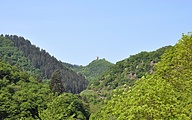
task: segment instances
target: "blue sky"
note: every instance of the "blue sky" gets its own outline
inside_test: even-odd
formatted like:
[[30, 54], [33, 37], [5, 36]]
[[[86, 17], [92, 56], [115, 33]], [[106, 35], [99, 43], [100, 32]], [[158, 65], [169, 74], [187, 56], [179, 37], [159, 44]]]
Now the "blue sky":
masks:
[[0, 15], [0, 34], [12, 34], [24, 37], [28, 39], [34, 44], [45, 50], [58, 59], [65, 62], [82, 65], [86, 65], [98, 56], [114, 63], [120, 60], [127, 58], [131, 55], [144, 51], [151, 51], [167, 45], [174, 45], [181, 37], [182, 33], [186, 33], [192, 30], [192, 0], [30, 0], [1, 0]]

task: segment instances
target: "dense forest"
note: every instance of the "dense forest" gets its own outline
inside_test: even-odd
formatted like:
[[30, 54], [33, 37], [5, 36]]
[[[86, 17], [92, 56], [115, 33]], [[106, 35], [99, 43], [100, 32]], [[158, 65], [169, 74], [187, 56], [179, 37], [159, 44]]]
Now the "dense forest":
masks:
[[118, 62], [109, 70], [102, 76], [97, 80], [94, 81], [90, 87], [94, 88], [111, 90], [124, 85], [125, 84], [129, 85], [127, 86], [132, 86], [136, 80], [140, 78], [146, 74], [147, 73], [152, 74], [154, 70], [154, 66], [158, 61], [159, 63], [161, 55], [165, 52], [165, 50], [169, 49], [172, 46], [166, 46], [154, 51], [150, 52], [143, 51], [135, 55], [132, 55], [128, 58], [124, 60]]
[[62, 62], [57, 60], [56, 58], [52, 56], [44, 50], [39, 48], [34, 45], [32, 45], [30, 41], [23, 38], [24, 37], [19, 37], [15, 35], [4, 35], [6, 36], [1, 35], [0, 40], [0, 46], [1, 58], [2, 58], [6, 61], [7, 61], [12, 65], [16, 65], [22, 69], [26, 71], [35, 75], [39, 80], [40, 81], [43, 79], [50, 79], [54, 71], [59, 70], [62, 78], [62, 82], [64, 91], [74, 93], [79, 93], [87, 87], [88, 83], [88, 82], [84, 77], [83, 75], [79, 74], [77, 74], [70, 69], [64, 66]]
[[85, 66], [76, 66], [78, 65], [71, 66], [67, 66], [70, 68], [74, 71], [78, 73], [80, 73], [85, 76], [87, 80], [91, 82], [91, 81], [100, 77], [101, 76], [113, 66], [113, 64], [103, 58], [104, 59], [101, 59], [97, 58], [97, 59], [92, 61], [92, 62]]
[[101, 107], [105, 105], [106, 101], [107, 101], [112, 98], [112, 93], [114, 89], [120, 89], [125, 86], [125, 85], [130, 87], [134, 85], [135, 81], [139, 79], [147, 74], [153, 74], [154, 70], [154, 67], [160, 60], [161, 55], [167, 50], [171, 48], [171, 46], [167, 46], [151, 52], [141, 52], [135, 55], [132, 55], [128, 58], [118, 62], [114, 65], [112, 66], [100, 76], [98, 78], [91, 81], [87, 89], [80, 93], [82, 97], [86, 97], [90, 104], [91, 112], [96, 112]]
[[191, 89], [192, 81], [192, 34], [183, 35], [176, 45], [163, 47], [151, 52], [146, 52], [144, 51], [118, 62], [115, 65], [103, 59], [96, 59], [86, 66], [72, 65], [69, 63], [59, 61], [44, 50], [31, 44], [30, 41], [15, 35], [1, 35], [0, 38], [0, 119], [4, 120], [27, 119], [31, 120], [35, 119], [44, 120], [48, 120], [52, 119], [57, 120], [114, 120], [137, 120], [144, 119], [148, 120], [159, 119], [167, 119], [192, 120], [192, 87]]
[[159, 119], [164, 119], [191, 120], [192, 118], [192, 87], [191, 89], [192, 81], [192, 35], [183, 35], [182, 37], [176, 45], [166, 51], [162, 57], [160, 63], [159, 61], [155, 67], [154, 75], [147, 74], [137, 81], [133, 87], [130, 87], [125, 85], [124, 88], [118, 90], [114, 89], [113, 98], [109, 100], [106, 106], [101, 109], [98, 113], [92, 115], [91, 118], [92, 120], [96, 119], [97, 120], [109, 119], [128, 120], [137, 120], [144, 119], [148, 120]]
[[16, 66], [11, 66], [10, 64], [3, 62], [5, 61], [0, 60], [0, 115], [0, 119], [3, 120], [7, 120], [12, 119], [10, 120], [21, 119], [30, 119], [28, 120], [40, 119], [44, 120], [51, 119], [73, 119], [77, 118], [83, 120], [85, 120], [89, 118], [89, 110], [88, 103], [84, 102], [81, 98], [80, 96], [71, 94], [72, 93], [64, 93], [60, 95], [51, 91], [48, 84], [40, 83], [32, 76], [31, 76], [27, 73], [19, 70]]

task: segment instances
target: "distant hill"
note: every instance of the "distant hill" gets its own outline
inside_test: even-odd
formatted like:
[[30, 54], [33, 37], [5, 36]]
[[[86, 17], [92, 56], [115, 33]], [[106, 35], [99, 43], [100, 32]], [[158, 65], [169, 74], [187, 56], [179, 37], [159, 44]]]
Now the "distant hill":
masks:
[[149, 52], [144, 51], [139, 53], [135, 55], [132, 55], [128, 58], [118, 62], [114, 65], [100, 77], [91, 81], [87, 89], [81, 92], [81, 96], [83, 97], [87, 96], [86, 97], [90, 103], [91, 110], [94, 114], [99, 108], [103, 106], [105, 100], [110, 100], [111, 96], [113, 90], [116, 89], [122, 88], [126, 86], [129, 87], [134, 85], [135, 81], [144, 76], [147, 74], [153, 74], [154, 70], [154, 65], [159, 62], [161, 57], [166, 50], [170, 48], [171, 48], [171, 46], [167, 46], [159, 49], [155, 51]]
[[108, 61], [104, 59], [95, 59], [97, 60], [93, 60], [92, 62], [85, 66], [81, 66], [73, 65], [68, 64], [67, 66], [73, 70], [78, 73], [80, 73], [85, 76], [87, 80], [91, 81], [100, 77], [104, 74], [104, 72], [108, 71], [113, 65], [113, 64]]
[[117, 62], [113, 67], [97, 80], [96, 80], [93, 82], [91, 87], [94, 88], [104, 89], [108, 90], [110, 89], [114, 89], [121, 86], [125, 84], [129, 86], [132, 86], [136, 80], [140, 78], [146, 74], [147, 73], [152, 74], [154, 71], [154, 66], [158, 61], [159, 63], [161, 55], [165, 52], [165, 50], [169, 49], [172, 46], [165, 46], [167, 47], [163, 47], [155, 51], [149, 52], [144, 51], [139, 53], [135, 55], [132, 55], [128, 58], [124, 60]]
[[50, 55], [49, 53], [42, 49], [34, 45], [32, 45], [30, 41], [23, 38], [24, 37], [19, 37], [15, 35], [1, 35], [0, 38], [0, 56], [3, 60], [7, 61], [12, 65], [17, 65], [19, 68], [24, 70], [31, 74], [32, 74], [39, 78], [44, 79], [50, 79], [52, 74], [55, 70], [59, 70], [61, 73], [63, 85], [64, 87], [66, 92], [76, 93], [80, 93], [83, 90], [87, 88], [88, 82], [83, 75], [79, 74], [77, 74], [70, 69], [64, 66], [62, 62], [57, 60], [55, 57]]
[[92, 114], [90, 118], [92, 120], [106, 120], [110, 119], [117, 120], [173, 120], [192, 120], [192, 112], [191, 108], [192, 104], [192, 60], [192, 35], [188, 33], [187, 35], [183, 34], [181, 39], [171, 48], [164, 53], [160, 59], [162, 60], [155, 65], [155, 70], [153, 75], [148, 75], [140, 79], [131, 87], [125, 85], [122, 89], [117, 89], [113, 90], [113, 97], [109, 100], [105, 106], [101, 108], [97, 114]]

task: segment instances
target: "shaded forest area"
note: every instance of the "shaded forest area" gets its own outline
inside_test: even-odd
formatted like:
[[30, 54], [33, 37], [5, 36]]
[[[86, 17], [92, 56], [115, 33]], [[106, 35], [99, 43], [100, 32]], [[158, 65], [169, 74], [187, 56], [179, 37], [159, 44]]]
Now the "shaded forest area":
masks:
[[[88, 82], [84, 77], [83, 75], [79, 74], [77, 74], [70, 69], [64, 66], [62, 62], [57, 60], [56, 58], [52, 56], [44, 50], [39, 48], [34, 45], [32, 45], [30, 41], [23, 38], [24, 37], [19, 37], [15, 35], [4, 35], [6, 36], [1, 35], [1, 42], [1, 49], [2, 53], [1, 55], [6, 61], [10, 61], [9, 63], [13, 65], [17, 65], [23, 69], [31, 73], [35, 74], [35, 76], [37, 76], [40, 81], [43, 79], [50, 79], [53, 72], [57, 70], [61, 71], [62, 83], [66, 92], [76, 93], [80, 93], [83, 90], [87, 88]], [[2, 42], [6, 42], [4, 43], [2, 43]]]

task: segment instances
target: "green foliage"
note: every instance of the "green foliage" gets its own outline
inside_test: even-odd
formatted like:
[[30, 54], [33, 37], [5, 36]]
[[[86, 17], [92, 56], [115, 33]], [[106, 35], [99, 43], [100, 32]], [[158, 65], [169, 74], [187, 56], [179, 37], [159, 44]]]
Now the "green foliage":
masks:
[[[66, 119], [79, 119], [84, 120], [88, 119], [90, 114], [89, 111], [89, 107], [88, 103], [84, 102], [81, 98], [80, 96], [75, 95], [68, 93], [64, 93], [59, 96], [56, 96], [59, 94], [53, 94], [50, 90], [48, 85], [43, 83], [40, 83], [27, 73], [20, 71], [17, 67], [9, 65], [1, 60], [0, 61], [0, 115], [0, 119], [3, 120], [12, 119], [10, 120], [21, 119], [27, 119], [32, 120], [36, 119], [43, 120], [48, 120], [55, 119], [53, 120]], [[52, 79], [53, 79], [57, 81], [60, 80], [59, 71], [54, 71]], [[59, 91], [55, 91], [53, 92], [57, 92]]]
[[[63, 93], [65, 87], [67, 92], [78, 93], [87, 87], [88, 83], [82, 75], [78, 75], [71, 70], [63, 66], [63, 63], [59, 61], [54, 57], [49, 55], [45, 50], [41, 50], [37, 46], [31, 45], [30, 41], [26, 40], [22, 37], [5, 35], [5, 38], [2, 34], [0, 37], [0, 100], [0, 119], [32, 119], [47, 119], [39, 115], [44, 112], [53, 102], [54, 99], [55, 101], [59, 92], [59, 94]], [[66, 106], [73, 101], [72, 108], [67, 108], [70, 114], [66, 114], [65, 117], [72, 118], [88, 119], [89, 115], [89, 110], [88, 105], [79, 98], [75, 97], [71, 97], [67, 101], [64, 106]], [[49, 90], [49, 86], [46, 82], [41, 83], [42, 79], [49, 79], [52, 78], [52, 84], [54, 89]], [[66, 109], [62, 106], [60, 106], [61, 109]], [[52, 93], [51, 90], [57, 93], [55, 94]], [[55, 70], [61, 71], [58, 73], [57, 71], [53, 72]], [[2, 61], [3, 60], [9, 63], [9, 64]], [[50, 76], [52, 73], [52, 77]]]
[[[192, 73], [192, 52], [192, 36], [183, 35], [182, 39], [180, 39], [178, 43], [171, 49], [163, 55], [161, 63], [160, 61], [156, 67], [156, 73], [160, 75], [166, 80], [171, 83], [176, 87], [177, 86], [185, 86], [185, 81], [184, 83], [182, 79], [184, 79], [188, 81], [192, 79], [192, 76], [190, 76], [190, 73]], [[180, 90], [179, 87], [178, 89]]]
[[14, 46], [14, 42], [9, 39], [8, 39], [4, 37], [0, 36], [0, 58], [4, 60], [5, 61], [6, 61], [13, 66], [15, 65], [16, 66], [32, 75], [37, 76], [38, 74], [41, 78], [42, 73], [39, 69], [35, 69], [32, 65], [30, 61], [24, 56], [22, 51], [18, 50], [19, 49]]
[[14, 44], [11, 40], [7, 39], [2, 36], [0, 36], [0, 47], [9, 46], [13, 46]]
[[[76, 72], [85, 76], [88, 81], [89, 79], [90, 83], [92, 80], [94, 84], [99, 85], [99, 82], [95, 79], [98, 79], [100, 77], [113, 66], [113, 64], [109, 62], [104, 59], [96, 59], [98, 60], [94, 60], [86, 66], [81, 66], [73, 65], [65, 63], [63, 64], [66, 66], [70, 68]], [[89, 102], [90, 106], [90, 110], [93, 114], [94, 113], [102, 106], [104, 102], [103, 100], [108, 98], [107, 97], [106, 95], [110, 94], [109, 93], [108, 91], [101, 91], [103, 92], [93, 90], [89, 90], [91, 87], [92, 86], [88, 86], [88, 90], [86, 90], [85, 90], [80, 93], [81, 97], [85, 99], [85, 100]]]
[[[99, 92], [98, 94], [98, 91], [89, 90], [85, 90], [81, 92], [80, 95], [83, 99], [84, 100], [89, 102], [90, 108], [90, 112], [93, 113], [97, 112], [100, 108], [101, 107], [102, 107], [104, 101], [102, 100], [107, 98], [105, 97], [107, 96], [102, 95], [102, 97]], [[105, 94], [105, 91], [101, 91], [104, 92], [101, 94]]]
[[38, 111], [42, 109], [46, 108], [46, 105], [49, 100], [49, 98], [48, 98], [51, 94], [50, 90], [49, 90], [48, 86], [38, 83], [34, 78], [29, 76], [27, 73], [20, 71], [17, 67], [13, 67], [10, 65], [2, 61], [0, 61], [0, 111], [0, 119], [39, 119]]
[[62, 78], [61, 79], [61, 74], [59, 70], [57, 70], [53, 72], [50, 83], [50, 90], [55, 93], [56, 93], [56, 92], [60, 94], [64, 92], [64, 89], [63, 84], [61, 80]]
[[[109, 62], [104, 59], [96, 59], [98, 60], [94, 60], [86, 66], [77, 66], [75, 65], [73, 66], [69, 64], [66, 65], [78, 73], [83, 74], [90, 82], [93, 81], [93, 84], [98, 85], [99, 85], [99, 82], [96, 80], [100, 77], [113, 66], [113, 64]], [[91, 86], [88, 86], [88, 90], [86, 90], [82, 91], [80, 95], [87, 100], [90, 104], [90, 110], [93, 114], [94, 113], [102, 106], [104, 102], [104, 101], [102, 100], [107, 99], [107, 97], [106, 95], [110, 94], [109, 92], [104, 90], [102, 91], [100, 91], [90, 90]]]
[[[90, 111], [93, 113], [89, 119], [96, 120], [102, 119], [107, 120], [140, 120], [144, 119], [151, 120], [155, 119], [166, 120], [188, 120], [192, 119], [192, 67], [192, 35], [183, 35], [181, 39], [174, 47], [164, 47], [152, 52], [142, 52], [136, 55], [131, 56], [111, 67], [105, 67], [107, 66], [112, 66], [104, 60], [96, 60], [85, 67], [72, 66], [73, 68], [82, 72], [91, 82], [87, 90], [81, 92], [80, 96], [69, 93], [63, 93], [64, 88], [69, 92], [78, 93], [84, 89], [88, 83], [84, 81], [84, 77], [80, 74], [76, 74], [64, 66], [62, 62], [58, 62], [55, 58], [50, 56], [46, 51], [42, 50], [33, 45], [27, 40], [21, 37], [7, 35], [4, 37], [0, 35], [0, 115], [0, 119], [4, 120], [25, 119], [37, 119], [46, 120], [53, 119], [57, 120], [61, 119], [74, 120], [79, 119], [84, 120], [88, 120], [90, 115]], [[49, 88], [48, 84], [39, 82], [32, 76], [40, 77], [41, 75], [47, 78], [52, 78], [50, 83], [51, 91]], [[99, 79], [93, 80], [99, 75], [104, 74]], [[39, 69], [43, 73], [36, 75], [36, 74]], [[103, 74], [103, 71], [107, 70], [108, 68], [109, 70]], [[57, 94], [52, 94], [51, 90], [56, 93]], [[162, 53], [161, 61], [159, 62]], [[101, 106], [102, 108], [98, 111]], [[102, 107], [105, 103], [106, 105]]]
[[91, 81], [95, 79], [96, 79], [102, 75], [113, 66], [113, 64], [109, 62], [104, 59], [97, 59], [99, 60], [94, 60], [86, 66], [80, 66], [76, 67], [78, 66], [71, 67], [75, 72], [83, 74], [89, 81]]
[[78, 120], [76, 119], [83, 120], [88, 120], [90, 113], [89, 114], [89, 109], [86, 103], [82, 102], [82, 100], [80, 99], [75, 95], [69, 93], [65, 93], [63, 94], [62, 94], [56, 98], [50, 103], [48, 105], [47, 109], [43, 111], [40, 115], [41, 115], [42, 120]]
[[146, 74], [147, 73], [152, 74], [154, 70], [154, 65], [161, 60], [159, 59], [164, 52], [164, 51], [170, 48], [170, 46], [166, 46], [168, 47], [163, 47], [155, 51], [149, 52], [142, 52], [135, 55], [133, 55], [126, 59], [116, 63], [116, 64], [101, 77], [90, 84], [93, 90], [94, 89], [103, 89], [112, 90], [125, 84], [132, 86], [136, 80], [140, 78]]
[[[133, 55], [126, 59], [119, 62], [118, 62], [114, 65], [100, 77], [99, 78], [94, 80], [89, 84], [88, 89], [94, 93], [93, 95], [86, 94], [83, 92], [82, 92], [81, 96], [86, 96], [87, 100], [90, 102], [91, 110], [94, 113], [102, 106], [110, 99], [111, 99], [111, 94], [114, 89], [118, 90], [124, 87], [125, 83], [128, 86], [133, 86], [136, 80], [137, 80], [148, 73], [149, 74], [153, 74], [154, 69], [154, 65], [159, 61], [161, 56], [164, 52], [166, 50], [172, 47], [170, 46], [166, 46], [168, 47], [163, 47], [155, 51], [149, 52], [142, 52], [135, 55]], [[93, 110], [92, 108], [93, 105]]]
[[125, 88], [120, 90], [120, 92], [115, 92], [112, 99], [108, 102], [106, 106], [99, 111], [98, 113], [91, 116], [91, 119], [104, 119], [127, 120], [140, 120], [145, 119], [150, 120], [154, 119], [171, 120], [176, 120], [174, 119], [183, 120], [188, 120], [192, 119], [192, 87], [191, 89], [192, 83], [192, 35], [188, 36], [189, 35], [183, 35], [182, 39], [172, 48], [168, 50], [162, 57], [161, 62], [157, 63], [155, 74], [144, 77], [137, 81], [132, 88]]
[[12, 65], [17, 65], [20, 69], [25, 71], [36, 77], [39, 82], [42, 82], [42, 79], [51, 79], [51, 77], [52, 73], [56, 70], [60, 70], [63, 84], [63, 87], [65, 87], [66, 92], [76, 93], [80, 93], [83, 90], [87, 88], [88, 82], [84, 77], [84, 76], [77, 74], [71, 70], [64, 66], [62, 62], [57, 60], [56, 58], [52, 56], [44, 50], [39, 48], [34, 45], [32, 45], [30, 41], [23, 38], [24, 37], [19, 37], [15, 35], [7, 35], [3, 36], [4, 35], [0, 36], [0, 57], [4, 60], [8, 62]]

